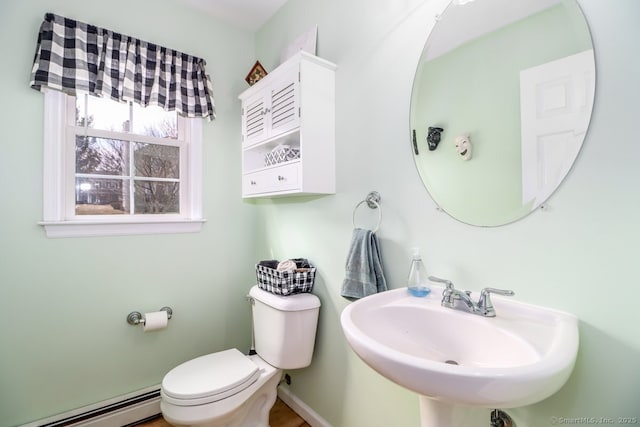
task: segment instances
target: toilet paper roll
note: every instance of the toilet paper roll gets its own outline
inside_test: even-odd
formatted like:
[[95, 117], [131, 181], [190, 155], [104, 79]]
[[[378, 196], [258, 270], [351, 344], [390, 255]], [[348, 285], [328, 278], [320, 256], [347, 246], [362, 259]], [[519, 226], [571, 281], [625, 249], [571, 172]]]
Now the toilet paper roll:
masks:
[[144, 314], [145, 323], [143, 328], [145, 332], [166, 328], [168, 324], [168, 313], [165, 311], [160, 311], [156, 312], [152, 312]]

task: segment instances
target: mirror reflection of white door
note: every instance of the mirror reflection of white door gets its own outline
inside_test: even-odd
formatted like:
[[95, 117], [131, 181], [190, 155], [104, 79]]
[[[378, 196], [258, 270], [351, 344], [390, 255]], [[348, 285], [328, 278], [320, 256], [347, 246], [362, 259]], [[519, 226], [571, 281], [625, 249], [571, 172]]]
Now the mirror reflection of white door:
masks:
[[523, 205], [532, 202], [534, 207], [544, 202], [557, 187], [568, 172], [581, 147], [582, 142], [587, 129], [593, 104], [594, 84], [593, 50], [589, 50], [572, 55], [521, 71], [520, 76], [522, 156], [522, 197]]

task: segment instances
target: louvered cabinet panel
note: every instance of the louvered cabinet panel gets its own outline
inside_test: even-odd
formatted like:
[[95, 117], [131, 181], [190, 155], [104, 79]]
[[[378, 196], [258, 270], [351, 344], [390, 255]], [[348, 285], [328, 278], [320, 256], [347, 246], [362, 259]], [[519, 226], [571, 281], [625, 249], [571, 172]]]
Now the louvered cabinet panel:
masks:
[[271, 138], [298, 127], [300, 122], [299, 93], [299, 84], [298, 80], [299, 72], [297, 68], [292, 68], [279, 80], [274, 83], [270, 91], [270, 106], [269, 111]]
[[251, 145], [264, 139], [267, 137], [266, 108], [266, 99], [261, 93], [247, 100], [242, 109], [243, 144], [245, 146]]

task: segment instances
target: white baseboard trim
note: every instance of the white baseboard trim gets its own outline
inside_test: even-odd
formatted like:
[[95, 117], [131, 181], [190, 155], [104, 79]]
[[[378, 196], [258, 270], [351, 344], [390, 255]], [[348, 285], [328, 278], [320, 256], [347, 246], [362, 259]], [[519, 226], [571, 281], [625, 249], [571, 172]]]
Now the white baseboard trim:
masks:
[[[50, 417], [19, 426], [22, 427], [55, 427], [59, 426], [72, 427], [102, 427], [125, 426], [152, 417], [161, 413], [159, 392], [160, 384], [140, 390]], [[292, 393], [288, 388], [280, 386], [278, 390], [278, 397], [313, 427], [332, 427], [330, 423], [325, 420], [303, 401]], [[136, 402], [136, 399], [147, 394], [153, 394], [155, 396]]]
[[331, 424], [324, 419], [305, 403], [291, 392], [289, 388], [280, 386], [278, 388], [278, 397], [287, 405], [292, 409], [309, 424], [313, 427], [332, 427]]
[[161, 413], [160, 406], [160, 384], [110, 399], [40, 420], [25, 424], [19, 427], [56, 427], [60, 426], [71, 427], [103, 427], [124, 426], [152, 417]]

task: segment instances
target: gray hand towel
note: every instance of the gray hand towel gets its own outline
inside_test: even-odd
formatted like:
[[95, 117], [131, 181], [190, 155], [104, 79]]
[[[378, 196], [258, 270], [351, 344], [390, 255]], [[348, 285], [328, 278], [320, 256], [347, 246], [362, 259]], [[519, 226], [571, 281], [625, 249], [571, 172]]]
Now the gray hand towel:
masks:
[[346, 264], [346, 275], [342, 286], [341, 295], [346, 298], [357, 299], [373, 294], [387, 290], [386, 282], [383, 271], [377, 239], [376, 235], [370, 230], [355, 228], [352, 234], [352, 238]]

